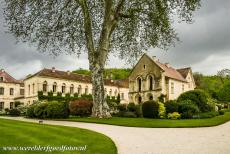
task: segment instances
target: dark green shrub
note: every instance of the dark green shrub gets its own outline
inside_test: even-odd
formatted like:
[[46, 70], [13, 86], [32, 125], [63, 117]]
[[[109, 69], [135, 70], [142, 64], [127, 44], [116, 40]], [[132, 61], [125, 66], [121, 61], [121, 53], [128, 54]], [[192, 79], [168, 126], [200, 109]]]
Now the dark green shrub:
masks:
[[218, 95], [218, 99], [221, 101], [226, 102], [230, 102], [230, 82], [226, 82], [228, 83], [225, 83], [223, 87], [219, 90]]
[[34, 114], [36, 118], [41, 118], [42, 119], [47, 117], [47, 115], [46, 110], [45, 110], [48, 105], [48, 103], [46, 102], [42, 102], [44, 103], [40, 103], [35, 106], [34, 110]]
[[128, 111], [133, 112], [137, 111], [136, 110], [136, 105], [133, 103], [129, 103], [127, 106]]
[[45, 109], [46, 117], [47, 118], [68, 118], [69, 114], [68, 103], [63, 102], [51, 101], [53, 102], [49, 102]]
[[92, 101], [88, 100], [74, 100], [76, 101], [71, 101], [69, 105], [70, 114], [73, 115], [82, 116], [80, 117], [88, 116], [92, 114], [92, 109], [93, 105]]
[[19, 110], [15, 108], [16, 109], [13, 109], [9, 110], [9, 115], [14, 116], [20, 116], [20, 110]]
[[225, 111], [224, 110], [220, 110], [219, 113], [219, 115], [224, 115]]
[[146, 101], [148, 102], [144, 102], [142, 106], [142, 109], [143, 117], [150, 118], [157, 118], [158, 116], [158, 112], [159, 104], [157, 102], [153, 101]]
[[143, 105], [139, 104], [135, 106], [135, 112], [134, 112], [137, 116], [138, 117], [143, 117], [142, 110], [142, 106]]
[[4, 109], [6, 114], [9, 114], [9, 110], [11, 109], [8, 108], [6, 108]]
[[20, 101], [16, 101], [15, 103], [14, 101], [15, 107], [16, 109], [20, 104], [21, 106], [21, 102]]
[[137, 117], [135, 113], [131, 112], [127, 111], [129, 112], [124, 112], [123, 117], [134, 118], [136, 118]]
[[31, 105], [27, 108], [26, 115], [26, 116], [31, 118], [35, 118], [37, 116], [34, 114], [34, 110], [37, 104], [33, 104]]
[[178, 108], [179, 104], [178, 105], [177, 101], [173, 100], [169, 101], [168, 100], [165, 104], [166, 110], [167, 115], [169, 113], [178, 112]]
[[180, 102], [178, 107], [178, 111], [181, 115], [181, 118], [184, 119], [189, 119], [193, 118], [193, 116], [197, 114], [199, 111], [199, 109], [197, 105], [195, 104], [190, 100], [185, 100]]
[[119, 104], [117, 107], [119, 111], [127, 111], [127, 105], [125, 104]]
[[219, 115], [219, 113], [217, 112], [212, 111], [212, 112], [199, 113], [197, 118], [203, 119], [207, 118], [211, 118]]
[[208, 100], [207, 101], [208, 97], [207, 94], [202, 90], [200, 90], [196, 89], [198, 90], [194, 90], [188, 91], [186, 92], [181, 94], [178, 98], [178, 102], [180, 102], [186, 100], [190, 100], [195, 104], [196, 104], [201, 112], [207, 112], [212, 110], [212, 108], [207, 104]]
[[120, 104], [120, 100], [121, 102], [120, 98], [120, 94], [118, 92], [118, 95], [116, 99], [116, 103], [119, 104]]

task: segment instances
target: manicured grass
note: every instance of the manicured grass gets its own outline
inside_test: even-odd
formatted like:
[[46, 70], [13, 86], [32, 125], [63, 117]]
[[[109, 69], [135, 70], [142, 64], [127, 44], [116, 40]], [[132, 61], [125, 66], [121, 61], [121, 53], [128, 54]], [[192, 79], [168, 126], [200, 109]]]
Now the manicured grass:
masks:
[[71, 117], [63, 120], [70, 121], [82, 122], [95, 123], [104, 124], [115, 125], [133, 127], [140, 127], [159, 128], [177, 128], [186, 127], [184, 128], [191, 127], [206, 127], [219, 125], [224, 123], [230, 120], [230, 112], [227, 112], [223, 115], [221, 115], [213, 118], [203, 119], [194, 119], [178, 120], [158, 119], [135, 118], [133, 118], [114, 117], [107, 119], [85, 118]]
[[[12, 120], [0, 119], [0, 153], [5, 154], [12, 153], [16, 154], [33, 153], [39, 153], [44, 154], [44, 153], [67, 154], [76, 154], [80, 153], [89, 154], [116, 154], [117, 150], [115, 145], [111, 139], [102, 134], [87, 130], [83, 129], [68, 127], [60, 126], [56, 126], [41, 124], [37, 124], [25, 122], [21, 122]], [[66, 146], [75, 146], [73, 147], [82, 146], [86, 146], [86, 151], [64, 151], [66, 152], [58, 151], [49, 152], [41, 151], [3, 151], [3, 147], [8, 146], [36, 146], [34, 145], [41, 146], [53, 146], [58, 147], [63, 145]]]

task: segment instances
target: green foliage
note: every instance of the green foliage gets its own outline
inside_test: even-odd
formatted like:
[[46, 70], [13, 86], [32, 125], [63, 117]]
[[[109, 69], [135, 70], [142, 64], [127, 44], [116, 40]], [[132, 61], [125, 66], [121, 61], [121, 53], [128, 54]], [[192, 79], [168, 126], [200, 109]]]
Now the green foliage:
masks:
[[88, 116], [92, 114], [92, 109], [93, 105], [92, 101], [88, 100], [74, 100], [76, 101], [71, 101], [69, 105], [70, 114], [73, 115], [82, 116], [80, 117]]
[[[105, 78], [114, 79], [112, 80], [124, 79], [128, 78], [131, 71], [131, 69], [127, 68], [128, 69], [124, 68], [109, 68], [105, 69]], [[89, 70], [81, 69], [81, 68], [72, 72], [74, 73], [86, 75], [91, 75], [91, 72]]]
[[181, 94], [178, 98], [178, 102], [180, 102], [186, 100], [190, 100], [195, 104], [196, 104], [201, 112], [207, 112], [212, 110], [210, 106], [208, 104], [208, 95], [202, 90], [192, 90]]
[[136, 118], [137, 116], [134, 112], [126, 111], [121, 111], [116, 114], [118, 117], [123, 117], [132, 118]]
[[199, 111], [199, 109], [197, 105], [195, 104], [190, 100], [184, 100], [180, 102], [178, 107], [178, 111], [181, 115], [181, 118], [185, 119], [189, 119], [193, 118], [193, 116], [197, 114]]
[[120, 98], [120, 94], [119, 92], [116, 100], [117, 105], [118, 104], [120, 104], [121, 99]]
[[127, 111], [127, 105], [125, 104], [119, 104], [118, 106], [118, 110], [121, 111]]
[[69, 114], [68, 103], [64, 102], [63, 102], [51, 101], [53, 102], [49, 102], [45, 109], [46, 117], [44, 118], [68, 118]]
[[158, 101], [159, 107], [158, 109], [159, 115], [158, 114], [159, 118], [162, 118], [160, 119], [165, 118], [166, 114], [166, 109], [163, 103], [159, 102]]
[[220, 90], [219, 89], [218, 95], [218, 99], [223, 102], [228, 102], [229, 104], [230, 100], [230, 82], [227, 83], [226, 82]]
[[179, 112], [174, 112], [172, 113], [168, 113], [167, 118], [169, 119], [176, 120], [181, 118], [181, 114], [177, 113]]
[[225, 111], [224, 110], [220, 110], [219, 113], [219, 115], [224, 115]]
[[150, 118], [157, 118], [159, 113], [158, 111], [159, 105], [157, 102], [153, 101], [146, 101], [148, 102], [144, 102], [142, 105], [142, 109], [143, 117]]
[[[219, 112], [211, 111], [212, 112], [199, 113], [197, 117], [198, 118], [200, 119], [211, 118], [219, 115]], [[194, 118], [196, 118], [195, 116]]]
[[129, 103], [127, 107], [128, 111], [133, 112], [135, 112], [136, 108], [136, 107], [135, 103], [131, 103], [133, 102]]
[[36, 116], [34, 112], [34, 110], [37, 105], [37, 103], [35, 103], [31, 105], [27, 108], [26, 115], [26, 116], [31, 118], [35, 118]]
[[15, 108], [16, 109], [10, 109], [9, 111], [9, 115], [14, 116], [20, 116], [21, 113], [20, 110]]
[[38, 103], [35, 107], [34, 110], [34, 114], [36, 118], [41, 118], [42, 119], [47, 117], [46, 108], [48, 105], [48, 103], [46, 102], [40, 102], [42, 103]]
[[166, 111], [167, 115], [169, 113], [178, 112], [178, 107], [179, 105], [176, 100], [170, 100], [172, 101], [168, 101], [165, 103]]
[[16, 108], [23, 103], [19, 102], [21, 101], [16, 101], [14, 102], [15, 108]]

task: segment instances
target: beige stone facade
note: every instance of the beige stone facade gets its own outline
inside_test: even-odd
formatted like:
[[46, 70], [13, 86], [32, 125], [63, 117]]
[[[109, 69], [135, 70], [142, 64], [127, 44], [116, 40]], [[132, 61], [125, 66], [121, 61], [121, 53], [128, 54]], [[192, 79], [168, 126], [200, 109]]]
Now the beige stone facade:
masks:
[[144, 54], [133, 69], [129, 77], [129, 102], [139, 103], [150, 100], [157, 100], [160, 96], [164, 96], [165, 100], [170, 100], [177, 99], [178, 96], [182, 93], [186, 91], [193, 90], [195, 87], [195, 83], [193, 77], [191, 68], [185, 68], [176, 70], [167, 64], [163, 64], [158, 61], [155, 57], [151, 58], [146, 54]]
[[24, 86], [22, 82], [18, 81], [12, 77], [6, 72], [2, 69], [0, 71], [0, 112], [5, 111], [3, 110], [7, 108], [10, 109], [14, 108], [15, 104], [13, 104], [17, 101], [23, 101], [24, 93]]
[[[55, 95], [59, 92], [61, 92], [64, 97], [68, 92], [70, 95], [74, 95], [74, 93], [78, 93], [79, 97], [83, 94], [92, 94], [92, 85], [90, 81], [91, 80], [89, 76], [79, 75], [69, 72], [60, 71], [53, 68], [54, 69], [44, 69], [37, 73], [29, 77], [24, 80], [25, 90], [25, 102], [26, 104], [30, 104], [38, 100], [38, 91], [43, 91], [44, 94], [47, 95], [47, 93], [51, 91]], [[107, 95], [109, 96], [113, 96], [117, 97], [119, 92], [121, 98], [121, 103], [128, 103], [128, 92], [129, 90], [127, 85], [123, 86], [117, 81], [110, 80], [106, 80], [105, 83], [105, 90]]]

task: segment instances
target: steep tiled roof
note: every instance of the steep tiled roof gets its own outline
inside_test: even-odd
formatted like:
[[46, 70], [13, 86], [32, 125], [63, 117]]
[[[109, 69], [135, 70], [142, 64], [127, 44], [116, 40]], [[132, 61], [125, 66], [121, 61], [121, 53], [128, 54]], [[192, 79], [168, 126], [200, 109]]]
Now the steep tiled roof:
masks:
[[6, 72], [4, 71], [6, 70], [1, 69], [0, 72], [0, 77], [3, 77], [3, 81], [0, 81], [0, 82], [9, 83], [17, 83], [21, 84], [21, 82], [15, 79], [10, 75]]
[[188, 74], [191, 69], [189, 66], [188, 68], [184, 68], [178, 69], [176, 70], [185, 78], [186, 78]]
[[156, 64], [165, 72], [165, 76], [173, 79], [179, 80], [184, 82], [188, 82], [186, 80], [182, 75], [182, 74], [175, 69], [169, 66], [166, 65], [168, 64], [164, 64], [160, 62], [158, 61], [160, 60], [154, 60], [146, 54], [145, 55], [149, 58]]
[[[35, 74], [28, 77], [26, 78], [28, 79], [35, 76], [39, 76], [55, 78], [70, 80], [77, 81], [85, 83], [91, 83], [91, 77], [87, 75], [83, 75], [70, 72], [61, 71], [57, 70], [47, 69], [46, 68], [36, 73]], [[111, 80], [105, 79], [104, 81], [105, 85], [115, 86], [124, 87], [128, 88], [128, 86], [122, 82], [121, 82], [118, 80]]]

